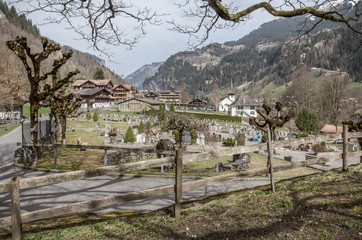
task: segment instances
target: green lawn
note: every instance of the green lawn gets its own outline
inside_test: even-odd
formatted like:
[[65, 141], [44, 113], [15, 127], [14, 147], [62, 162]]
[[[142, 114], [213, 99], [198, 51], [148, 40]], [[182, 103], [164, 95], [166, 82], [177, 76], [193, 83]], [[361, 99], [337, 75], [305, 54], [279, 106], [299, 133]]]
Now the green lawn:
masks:
[[[24, 116], [29, 117], [30, 115], [30, 106], [31, 105], [27, 104], [23, 106], [23, 114]], [[39, 109], [39, 114], [49, 114], [50, 112], [50, 108], [46, 107], [43, 107]]]
[[0, 125], [0, 136], [2, 136], [10, 132], [19, 126], [19, 124], [3, 124], [5, 125]]

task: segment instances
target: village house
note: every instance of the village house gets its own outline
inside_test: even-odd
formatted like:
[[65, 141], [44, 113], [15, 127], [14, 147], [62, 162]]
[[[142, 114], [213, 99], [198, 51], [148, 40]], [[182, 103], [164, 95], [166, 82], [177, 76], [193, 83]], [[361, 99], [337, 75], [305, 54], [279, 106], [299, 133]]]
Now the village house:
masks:
[[179, 104], [181, 103], [181, 95], [180, 91], [176, 90], [163, 90], [159, 91], [148, 91], [143, 93], [146, 99], [147, 98], [157, 100], [161, 102], [166, 104], [170, 103]]
[[230, 92], [227, 97], [223, 99], [219, 102], [218, 111], [221, 112], [228, 112], [229, 110], [230, 105], [235, 102], [235, 94]]
[[153, 99], [147, 98], [131, 98], [133, 99], [128, 99], [124, 101], [116, 103], [117, 105], [118, 103], [118, 109], [119, 111], [132, 112], [144, 112], [153, 109], [158, 110], [160, 106], [161, 102]]
[[74, 93], [82, 99], [82, 103], [81, 107], [84, 108], [100, 108], [109, 107], [113, 102], [112, 94], [111, 91], [105, 88], [100, 89], [98, 88], [95, 88], [91, 89], [83, 89], [76, 92]]
[[99, 89], [104, 88], [110, 90], [112, 90], [114, 86], [114, 85], [110, 79], [103, 79], [101, 80], [78, 80], [73, 83], [72, 86], [75, 91], [85, 89], [93, 89], [97, 88]]
[[117, 84], [114, 88], [113, 86], [113, 97], [115, 101], [119, 101], [120, 102], [125, 100], [130, 99], [135, 97], [135, 90], [132, 86], [131, 84], [127, 84], [119, 83], [121, 84]]
[[252, 117], [257, 117], [257, 114], [256, 109], [260, 107], [261, 107], [263, 102], [261, 100], [253, 99], [247, 96], [239, 96], [229, 107], [228, 115], [233, 116], [239, 116], [247, 118]]
[[196, 108], [198, 109], [207, 107], [207, 102], [198, 98], [196, 98], [192, 100], [187, 104], [187, 106], [192, 108]]

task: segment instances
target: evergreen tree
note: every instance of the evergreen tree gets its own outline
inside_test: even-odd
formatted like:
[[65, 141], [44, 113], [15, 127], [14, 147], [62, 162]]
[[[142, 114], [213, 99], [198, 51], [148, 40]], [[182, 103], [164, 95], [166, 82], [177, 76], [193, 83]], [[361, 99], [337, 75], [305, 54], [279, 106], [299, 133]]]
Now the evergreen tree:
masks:
[[138, 128], [138, 132], [140, 133], [144, 133], [144, 124], [142, 120], [139, 124]]
[[127, 130], [126, 135], [125, 133], [124, 142], [126, 143], [130, 143], [128, 142], [132, 143], [136, 141], [136, 138], [133, 131], [132, 127], [129, 127]]
[[300, 131], [310, 133], [314, 133], [318, 132], [319, 128], [317, 119], [315, 113], [310, 110], [306, 108], [304, 108], [298, 115], [295, 122]]
[[173, 112], [175, 112], [175, 107], [174, 103], [171, 103], [170, 107], [170, 111]]
[[86, 118], [88, 121], [92, 118], [92, 114], [89, 112], [88, 113], [87, 111]]
[[98, 113], [96, 112], [94, 112], [92, 117], [93, 121], [96, 121], [94, 122], [98, 121]]
[[102, 69], [98, 68], [97, 69], [95, 73], [93, 78], [97, 80], [105, 79], [104, 73]]

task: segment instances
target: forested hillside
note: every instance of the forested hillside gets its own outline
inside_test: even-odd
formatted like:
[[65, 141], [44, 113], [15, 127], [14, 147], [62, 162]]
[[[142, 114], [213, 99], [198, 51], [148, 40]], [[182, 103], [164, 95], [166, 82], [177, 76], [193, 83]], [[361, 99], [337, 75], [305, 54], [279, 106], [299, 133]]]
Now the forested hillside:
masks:
[[278, 86], [291, 82], [294, 73], [302, 67], [307, 69], [319, 68], [347, 73], [352, 81], [362, 81], [362, 69], [360, 65], [362, 58], [362, 52], [358, 47], [361, 41], [360, 37], [349, 29], [341, 28], [336, 24], [327, 23], [319, 26], [307, 36], [296, 39], [296, 32], [292, 30], [298, 29], [301, 23], [301, 18], [295, 19], [281, 19], [266, 23], [240, 40], [223, 44], [213, 44], [193, 52], [183, 52], [175, 54], [165, 61], [156, 74], [145, 81], [144, 88], [161, 89], [177, 88], [186, 84], [191, 95], [203, 96], [209, 94], [213, 88], [228, 89], [232, 82], [234, 86], [241, 86], [247, 82], [261, 86], [265, 86], [272, 82]]
[[[6, 41], [13, 40], [18, 36], [26, 37], [30, 46], [33, 51], [41, 51], [40, 33], [36, 26], [33, 25], [31, 21], [26, 19], [24, 15], [18, 15], [14, 7], [9, 9], [5, 2], [0, 0], [0, 11], [3, 17], [0, 20], [0, 88], [1, 98], [5, 99], [11, 96], [15, 96], [26, 97], [29, 88], [24, 67], [21, 62], [12, 51], [9, 50], [6, 45]], [[122, 82], [122, 78], [103, 65], [103, 62], [98, 58], [87, 53], [83, 53], [72, 48], [73, 52], [73, 56], [59, 72], [62, 76], [76, 69], [80, 70], [80, 74], [74, 79], [93, 79], [97, 69], [101, 69], [104, 73], [105, 78], [109, 78], [117, 82]], [[46, 66], [42, 66], [45, 68], [50, 67], [53, 61], [48, 61]], [[70, 47], [63, 46], [63, 51], [69, 51]]]

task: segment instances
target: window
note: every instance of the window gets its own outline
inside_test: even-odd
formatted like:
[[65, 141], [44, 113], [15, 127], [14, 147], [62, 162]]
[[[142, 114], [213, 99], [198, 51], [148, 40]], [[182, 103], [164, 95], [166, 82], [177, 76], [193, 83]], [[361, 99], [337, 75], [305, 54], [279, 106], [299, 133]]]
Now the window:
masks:
[[255, 110], [255, 106], [250, 106], [251, 111], [252, 110]]

